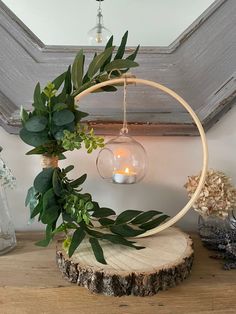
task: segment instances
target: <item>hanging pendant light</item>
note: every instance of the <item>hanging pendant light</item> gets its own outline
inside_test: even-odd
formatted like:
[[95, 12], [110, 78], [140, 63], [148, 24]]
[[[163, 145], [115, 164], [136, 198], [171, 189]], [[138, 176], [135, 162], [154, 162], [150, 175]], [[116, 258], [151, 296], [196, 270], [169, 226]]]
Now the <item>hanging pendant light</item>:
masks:
[[133, 184], [141, 181], [144, 177], [146, 173], [147, 169], [147, 158], [145, 150], [143, 146], [138, 142], [130, 136], [128, 134], [128, 126], [126, 116], [126, 101], [127, 85], [125, 79], [124, 84], [123, 116], [123, 126], [120, 131], [120, 135], [106, 143], [104, 148], [99, 152], [96, 162], [97, 170], [101, 177], [109, 182], [120, 184]]
[[109, 39], [112, 35], [112, 34], [103, 24], [103, 18], [101, 6], [101, 2], [105, 0], [95, 0], [99, 2], [99, 6], [98, 9], [96, 26], [91, 29], [88, 33], [88, 36], [89, 44], [94, 46], [95, 45], [104, 45]]

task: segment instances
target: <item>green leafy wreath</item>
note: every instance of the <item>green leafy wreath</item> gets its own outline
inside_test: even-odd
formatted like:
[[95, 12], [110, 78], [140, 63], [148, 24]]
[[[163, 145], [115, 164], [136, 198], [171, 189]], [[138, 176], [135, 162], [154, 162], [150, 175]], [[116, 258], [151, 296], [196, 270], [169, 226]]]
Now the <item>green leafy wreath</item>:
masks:
[[[159, 225], [169, 217], [161, 212], [153, 210], [145, 212], [138, 210], [127, 210], [116, 216], [115, 210], [105, 207], [100, 207], [90, 194], [82, 192], [81, 186], [87, 178], [86, 174], [74, 180], [68, 179], [68, 173], [75, 167], [71, 165], [62, 169], [58, 167], [58, 160], [65, 159], [64, 152], [79, 149], [84, 145], [89, 154], [96, 149], [104, 146], [104, 139], [94, 135], [94, 131], [83, 124], [80, 120], [89, 114], [78, 110], [74, 102], [74, 97], [84, 90], [98, 83], [120, 76], [131, 68], [139, 65], [135, 61], [139, 46], [128, 57], [124, 58], [128, 34], [126, 31], [114, 57], [113, 35], [109, 40], [103, 52], [94, 55], [93, 59], [84, 73], [85, 56], [82, 49], [78, 53], [71, 67], [51, 82], [41, 91], [39, 82], [34, 89], [33, 111], [29, 112], [22, 108], [21, 112], [22, 128], [20, 132], [20, 137], [25, 143], [34, 147], [27, 155], [37, 154], [42, 155], [44, 160], [43, 169], [36, 177], [32, 186], [28, 191], [25, 203], [30, 208], [31, 218], [38, 216], [38, 220], [46, 225], [45, 239], [35, 243], [40, 246], [47, 246], [56, 234], [63, 232], [65, 236], [63, 247], [67, 254], [71, 257], [82, 241], [88, 237], [97, 262], [106, 264], [101, 243], [105, 241], [138, 249], [144, 248], [136, 245], [134, 241], [127, 239], [141, 234]], [[106, 86], [101, 91], [112, 92], [118, 89], [114, 86]]]

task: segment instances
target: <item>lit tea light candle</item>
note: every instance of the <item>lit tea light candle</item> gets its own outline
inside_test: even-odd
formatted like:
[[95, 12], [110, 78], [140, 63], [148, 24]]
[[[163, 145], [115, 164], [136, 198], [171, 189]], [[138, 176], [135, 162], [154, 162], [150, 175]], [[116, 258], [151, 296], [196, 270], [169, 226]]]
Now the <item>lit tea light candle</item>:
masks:
[[136, 173], [132, 171], [127, 167], [126, 166], [125, 170], [120, 170], [114, 171], [112, 178], [112, 179], [114, 183], [123, 184], [131, 184], [136, 182]]

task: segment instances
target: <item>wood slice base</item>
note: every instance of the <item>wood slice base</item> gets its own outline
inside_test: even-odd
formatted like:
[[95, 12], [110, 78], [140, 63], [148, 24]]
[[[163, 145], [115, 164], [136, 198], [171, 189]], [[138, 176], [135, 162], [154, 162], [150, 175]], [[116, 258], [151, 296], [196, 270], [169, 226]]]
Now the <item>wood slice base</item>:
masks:
[[167, 229], [159, 234], [150, 237], [137, 239], [137, 243], [146, 249], [138, 250], [118, 245], [113, 245], [106, 241], [100, 241], [104, 251], [105, 258], [108, 264], [104, 265], [97, 262], [95, 258], [88, 242], [82, 243], [77, 252], [70, 258], [63, 252], [57, 249], [56, 256], [57, 264], [64, 276], [71, 282], [87, 288], [92, 292], [113, 296], [131, 295], [140, 296], [154, 295], [161, 290], [165, 290], [178, 284], [184, 280], [189, 274], [191, 270], [193, 261], [193, 247], [191, 237], [174, 227]]

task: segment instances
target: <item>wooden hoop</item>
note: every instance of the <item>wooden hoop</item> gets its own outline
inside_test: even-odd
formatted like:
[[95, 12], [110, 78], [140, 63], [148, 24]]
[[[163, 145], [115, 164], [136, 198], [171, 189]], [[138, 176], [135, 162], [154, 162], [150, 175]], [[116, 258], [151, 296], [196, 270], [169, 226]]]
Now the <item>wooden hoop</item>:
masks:
[[187, 102], [174, 91], [158, 83], [151, 81], [142, 79], [134, 78], [119, 78], [103, 82], [90, 87], [79, 94], [74, 98], [77, 103], [80, 99], [94, 91], [105, 86], [113, 85], [126, 82], [128, 84], [132, 84], [132, 83], [145, 85], [156, 88], [168, 94], [179, 102], [189, 113], [196, 124], [197, 127], [200, 134], [202, 144], [203, 154], [203, 161], [202, 170], [199, 182], [197, 187], [194, 193], [188, 202], [176, 215], [166, 222], [161, 225], [136, 237], [144, 237], [148, 236], [153, 235], [162, 231], [171, 226], [181, 219], [188, 211], [192, 206], [197, 199], [200, 194], [205, 181], [207, 171], [208, 157], [208, 152], [206, 138], [204, 130], [201, 123], [199, 119], [193, 110]]

